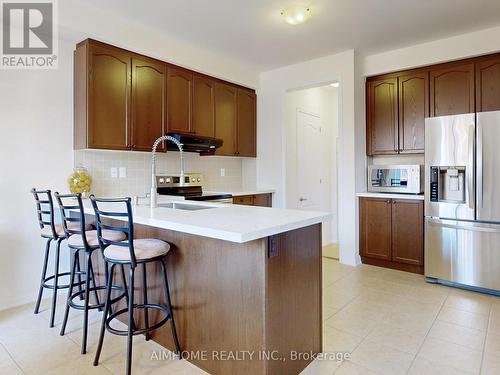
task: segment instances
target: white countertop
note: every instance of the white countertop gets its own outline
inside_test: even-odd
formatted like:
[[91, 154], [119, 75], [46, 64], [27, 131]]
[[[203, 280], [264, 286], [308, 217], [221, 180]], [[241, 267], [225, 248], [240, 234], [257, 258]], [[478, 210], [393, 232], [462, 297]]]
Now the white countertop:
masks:
[[412, 194], [394, 193], [372, 192], [364, 192], [355, 194], [359, 197], [385, 198], [389, 199], [393, 198], [394, 199], [398, 199], [419, 200], [424, 200], [424, 195], [422, 194]]
[[256, 195], [263, 194], [270, 194], [275, 193], [275, 189], [266, 189], [262, 190], [250, 190], [244, 191], [246, 190], [240, 191], [203, 191], [204, 196], [205, 195], [220, 194], [231, 194], [233, 197], [236, 196]]
[[[133, 207], [134, 223], [146, 225], [185, 233], [241, 243], [296, 229], [330, 220], [331, 214], [326, 212], [307, 211], [273, 208], [202, 202], [181, 202], [185, 204], [211, 207], [212, 208], [193, 211], [160, 207], [152, 209], [144, 204]], [[90, 202], [87, 198], [84, 203], [86, 214], [95, 214]], [[172, 199], [160, 196], [158, 202], [160, 204], [172, 201]], [[107, 205], [107, 209], [121, 209]]]

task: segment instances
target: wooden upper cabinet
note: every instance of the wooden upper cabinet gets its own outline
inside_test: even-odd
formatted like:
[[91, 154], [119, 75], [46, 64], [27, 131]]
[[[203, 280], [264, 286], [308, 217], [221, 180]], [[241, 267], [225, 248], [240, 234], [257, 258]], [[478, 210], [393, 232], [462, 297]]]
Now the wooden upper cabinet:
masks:
[[[155, 60], [142, 57], [133, 57], [132, 62], [132, 149], [139, 151], [150, 151], [155, 140], [159, 137], [165, 134], [166, 84], [166, 67], [164, 63]], [[159, 150], [164, 150], [164, 145], [160, 145]]]
[[392, 260], [398, 262], [416, 265], [423, 265], [424, 261], [423, 257], [424, 251], [424, 245], [423, 241], [424, 235], [423, 222], [424, 218], [423, 207], [423, 201], [392, 199]]
[[[74, 149], [100, 149], [150, 151], [155, 139], [170, 132], [220, 138], [224, 141], [223, 147], [215, 152], [219, 155], [256, 157], [256, 96], [254, 90], [233, 84], [152, 58], [91, 39], [87, 39], [77, 44], [74, 55]], [[166, 151], [165, 144], [161, 144], [158, 151]]]
[[430, 115], [433, 117], [469, 113], [475, 112], [474, 71], [474, 63], [470, 62], [463, 64], [452, 63], [444, 65], [440, 65], [430, 70]]
[[[112, 47], [108, 48], [98, 45], [89, 44], [88, 71], [89, 76], [88, 89], [88, 125], [88, 138], [87, 147], [120, 150], [130, 148], [130, 119], [131, 65], [131, 54]], [[74, 69], [85, 69], [81, 65]]]
[[198, 135], [210, 137], [214, 137], [215, 133], [215, 113], [214, 109], [215, 99], [215, 81], [206, 77], [195, 75], [193, 79], [193, 93], [192, 116], [192, 131]]
[[167, 128], [168, 132], [188, 133], [192, 132], [191, 118], [192, 108], [193, 78], [193, 74], [190, 72], [180, 68], [170, 67], [168, 67], [167, 90]]
[[477, 112], [495, 111], [500, 109], [500, 55], [494, 55], [479, 59], [476, 65], [476, 108]]
[[370, 155], [398, 153], [398, 82], [397, 78], [385, 78], [367, 80], [367, 154]]
[[360, 198], [360, 236], [361, 256], [385, 260], [391, 260], [391, 214], [391, 200], [379, 198]]
[[429, 116], [429, 71], [418, 71], [399, 76], [398, 81], [399, 113], [398, 115], [399, 121], [399, 153], [423, 153], [425, 145], [424, 138], [425, 122], [425, 118]]
[[237, 111], [238, 115], [237, 120], [237, 153], [239, 156], [252, 157], [256, 157], [256, 96], [255, 92], [248, 90], [238, 89], [237, 99], [238, 101], [237, 106]]
[[215, 90], [215, 137], [223, 140], [223, 145], [216, 152], [217, 155], [235, 155], [237, 150], [236, 145], [237, 108], [237, 88], [231, 85], [217, 82]]

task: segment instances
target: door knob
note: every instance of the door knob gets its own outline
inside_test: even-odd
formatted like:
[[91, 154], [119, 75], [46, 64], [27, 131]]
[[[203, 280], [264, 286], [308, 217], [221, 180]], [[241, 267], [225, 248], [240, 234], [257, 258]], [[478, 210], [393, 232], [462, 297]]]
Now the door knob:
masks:
[[300, 202], [305, 201], [308, 199], [306, 198], [300, 197], [299, 200]]

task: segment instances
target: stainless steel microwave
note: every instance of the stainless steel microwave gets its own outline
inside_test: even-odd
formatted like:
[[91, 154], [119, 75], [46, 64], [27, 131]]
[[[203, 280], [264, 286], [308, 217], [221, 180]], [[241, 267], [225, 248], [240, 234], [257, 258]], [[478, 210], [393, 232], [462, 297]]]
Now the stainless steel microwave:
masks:
[[370, 165], [368, 168], [368, 191], [373, 192], [405, 193], [412, 194], [419, 194], [424, 192], [424, 170], [423, 165]]

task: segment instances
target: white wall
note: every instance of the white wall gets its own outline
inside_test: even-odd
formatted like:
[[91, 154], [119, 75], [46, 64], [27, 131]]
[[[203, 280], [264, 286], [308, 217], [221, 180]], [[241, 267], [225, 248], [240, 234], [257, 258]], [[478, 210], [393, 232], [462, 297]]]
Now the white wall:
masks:
[[368, 76], [380, 74], [388, 72], [401, 70], [471, 57], [500, 51], [500, 26], [443, 39], [442, 39], [376, 54], [365, 57], [362, 62], [362, 72], [364, 76]]
[[339, 129], [339, 147], [338, 174], [343, 181], [339, 185], [338, 227], [340, 251], [340, 261], [347, 264], [359, 264], [359, 257], [356, 250], [356, 212], [355, 151], [354, 72], [354, 52], [353, 50], [262, 73], [260, 77], [260, 86], [258, 94], [258, 155], [256, 163], [257, 183], [258, 188], [273, 187], [276, 191], [276, 206], [285, 207], [285, 128], [286, 124], [285, 113], [285, 97], [287, 90], [317, 86], [334, 81], [340, 81], [339, 98], [339, 110], [340, 114]]
[[73, 162], [72, 136], [73, 130], [73, 52], [76, 42], [91, 37], [198, 70], [238, 83], [258, 87], [258, 73], [253, 67], [218, 54], [191, 46], [182, 41], [176, 40], [132, 21], [118, 18], [114, 15], [88, 6], [84, 1], [66, 0], [59, 2], [59, 69], [51, 71], [0, 71], [0, 250], [2, 257], [0, 264], [0, 309], [35, 300], [43, 254], [43, 243], [38, 234], [33, 199], [28, 192], [32, 186], [62, 191], [67, 191], [66, 180], [72, 170]]
[[315, 165], [322, 173], [322, 181], [319, 200], [320, 210], [332, 212], [332, 220], [323, 224], [323, 246], [337, 242], [337, 185], [336, 140], [338, 133], [338, 89], [328, 86], [318, 87], [291, 91], [286, 94], [285, 107], [285, 137], [286, 141], [285, 150], [285, 194], [286, 208], [299, 208], [298, 179], [302, 177], [297, 175], [298, 145], [301, 139], [297, 139], [297, 111], [302, 111], [319, 116], [321, 121], [321, 136], [314, 148], [316, 153], [320, 155], [321, 165]]

